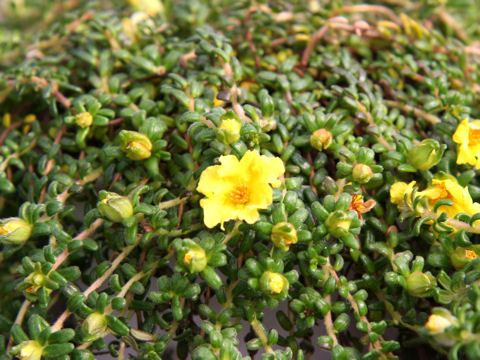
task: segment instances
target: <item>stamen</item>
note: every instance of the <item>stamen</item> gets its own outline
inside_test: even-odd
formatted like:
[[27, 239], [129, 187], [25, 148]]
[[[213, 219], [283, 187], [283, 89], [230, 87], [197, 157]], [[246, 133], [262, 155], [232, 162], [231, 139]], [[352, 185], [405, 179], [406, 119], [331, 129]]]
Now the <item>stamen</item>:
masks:
[[466, 258], [470, 259], [474, 259], [478, 257], [478, 256], [474, 251], [470, 250], [466, 250], [465, 255]]
[[469, 131], [469, 144], [472, 145], [476, 145], [480, 144], [480, 129], [474, 128], [470, 128]]
[[243, 184], [240, 184], [235, 186], [229, 194], [230, 200], [235, 203], [238, 204], [244, 204], [248, 202], [249, 200], [249, 191], [247, 185]]

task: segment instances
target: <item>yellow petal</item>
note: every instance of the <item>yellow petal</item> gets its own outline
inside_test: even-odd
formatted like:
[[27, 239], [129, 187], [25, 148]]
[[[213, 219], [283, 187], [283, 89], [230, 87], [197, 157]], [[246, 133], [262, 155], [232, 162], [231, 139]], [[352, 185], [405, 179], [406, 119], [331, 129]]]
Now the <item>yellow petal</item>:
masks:
[[227, 206], [220, 196], [217, 196], [200, 200], [200, 204], [203, 209], [204, 213], [204, 223], [208, 228], [212, 228], [221, 223], [222, 230], [224, 230], [224, 222], [235, 219], [234, 212], [231, 208]]
[[219, 176], [223, 177], [227, 177], [232, 176], [234, 177], [239, 175], [240, 169], [240, 163], [237, 157], [233, 155], [227, 155], [225, 156], [220, 156], [219, 160], [221, 164], [218, 171]]
[[460, 164], [464, 164], [475, 165], [476, 161], [475, 160], [475, 156], [471, 153], [467, 143], [463, 143], [458, 146], [457, 155], [457, 159], [456, 163], [460, 165]]
[[238, 219], [246, 221], [249, 224], [253, 224], [257, 221], [258, 221], [260, 215], [257, 209], [240, 208], [235, 211], [235, 212]]
[[265, 209], [272, 203], [273, 199], [273, 192], [270, 186], [269, 186], [267, 182], [260, 180], [254, 181], [249, 184], [249, 189], [251, 189], [250, 196], [249, 200], [246, 206], [251, 209], [255, 208], [256, 209]]
[[432, 200], [437, 200], [442, 198], [446, 198], [448, 195], [448, 193], [442, 183], [442, 185], [435, 185], [427, 187], [426, 189], [422, 191], [417, 193], [418, 195], [426, 198]]
[[455, 132], [452, 137], [453, 141], [459, 144], [468, 144], [469, 140], [469, 132], [470, 128], [469, 125], [469, 121], [468, 119], [464, 119], [458, 126]]
[[282, 160], [277, 157], [273, 158], [262, 155], [262, 167], [263, 177], [267, 182], [272, 184], [273, 187], [277, 187], [281, 185], [281, 181], [278, 178], [284, 174], [285, 170], [284, 164]]
[[405, 196], [410, 191], [411, 193], [411, 190], [415, 184], [415, 181], [413, 181], [408, 184], [404, 182], [397, 182], [392, 185], [390, 190], [391, 202], [395, 204], [402, 204]]
[[219, 174], [220, 170], [220, 166], [211, 166], [205, 169], [201, 174], [197, 188], [197, 191], [207, 196], [208, 197], [212, 196], [217, 193], [223, 192], [227, 191], [225, 182], [222, 179]]

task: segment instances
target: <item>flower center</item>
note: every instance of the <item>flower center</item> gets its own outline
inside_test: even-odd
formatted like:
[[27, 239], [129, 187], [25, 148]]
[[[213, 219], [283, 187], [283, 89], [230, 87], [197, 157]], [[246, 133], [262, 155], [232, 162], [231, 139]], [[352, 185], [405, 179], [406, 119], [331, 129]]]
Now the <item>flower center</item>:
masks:
[[190, 250], [185, 254], [184, 259], [185, 263], [189, 264], [195, 256], [196, 255], [194, 251], [192, 250]]
[[469, 132], [469, 145], [479, 145], [480, 143], [480, 128], [476, 128], [470, 127]]
[[478, 256], [474, 251], [470, 250], [466, 250], [465, 255], [466, 258], [470, 259], [474, 259], [478, 257]]
[[281, 292], [283, 289], [283, 280], [282, 276], [276, 273], [273, 273], [270, 278], [269, 284], [272, 291], [273, 292], [277, 294], [281, 293]]
[[230, 200], [236, 204], [244, 204], [248, 202], [249, 200], [249, 190], [246, 184], [240, 184], [238, 185], [237, 185], [231, 190], [229, 194]]
[[128, 149], [126, 150], [131, 149], [136, 149], [142, 146], [138, 141], [132, 141], [131, 142], [130, 141], [126, 147]]

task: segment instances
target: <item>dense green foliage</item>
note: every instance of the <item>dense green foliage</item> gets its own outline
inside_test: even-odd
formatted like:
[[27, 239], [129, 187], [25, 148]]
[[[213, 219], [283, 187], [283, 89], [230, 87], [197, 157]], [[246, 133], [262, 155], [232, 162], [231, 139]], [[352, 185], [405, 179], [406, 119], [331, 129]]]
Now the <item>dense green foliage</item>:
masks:
[[[451, 138], [462, 120], [479, 118], [480, 52], [475, 2], [390, 1], [377, 5], [331, 1], [164, 1], [64, 1], [16, 1], [5, 1], [0, 36], [0, 250], [0, 359], [91, 359], [99, 354], [122, 359], [129, 355], [139, 359], [240, 359], [262, 353], [261, 359], [318, 359], [331, 352], [333, 359], [444, 359], [480, 359], [480, 268], [476, 206], [468, 200], [480, 201], [480, 181], [472, 164], [457, 164], [458, 146]], [[252, 149], [282, 160], [286, 170], [280, 187], [273, 189], [273, 202], [254, 224], [234, 220], [208, 230], [205, 225], [197, 187], [201, 173], [225, 154], [240, 157]], [[393, 204], [390, 193], [393, 183], [416, 181], [419, 192], [404, 192]], [[436, 197], [420, 189], [439, 190], [449, 180], [458, 187]], [[478, 136], [472, 129], [471, 145]]]

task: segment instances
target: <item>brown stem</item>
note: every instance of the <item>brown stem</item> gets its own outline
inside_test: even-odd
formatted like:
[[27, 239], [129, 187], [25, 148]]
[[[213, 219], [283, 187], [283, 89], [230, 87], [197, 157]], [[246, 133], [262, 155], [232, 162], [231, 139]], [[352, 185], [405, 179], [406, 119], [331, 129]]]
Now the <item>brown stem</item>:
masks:
[[442, 122], [441, 119], [434, 115], [430, 114], [427, 113], [420, 109], [412, 107], [412, 106], [400, 103], [400, 102], [389, 100], [384, 100], [384, 103], [389, 106], [392, 107], [399, 109], [406, 113], [413, 113], [414, 115], [415, 116], [423, 118], [429, 122], [430, 124], [434, 125]]
[[338, 10], [334, 11], [332, 15], [335, 16], [341, 13], [374, 13], [374, 12], [382, 14], [386, 16], [396, 23], [401, 24], [400, 19], [396, 16], [394, 12], [387, 7], [379, 5], [373, 5], [361, 4], [358, 5], [345, 6]]
[[0, 145], [3, 145], [4, 142], [9, 133], [15, 129], [23, 125], [23, 121], [19, 121], [12, 124], [6, 129], [4, 130], [0, 136]]

